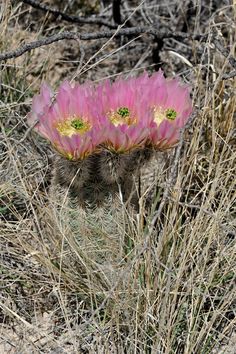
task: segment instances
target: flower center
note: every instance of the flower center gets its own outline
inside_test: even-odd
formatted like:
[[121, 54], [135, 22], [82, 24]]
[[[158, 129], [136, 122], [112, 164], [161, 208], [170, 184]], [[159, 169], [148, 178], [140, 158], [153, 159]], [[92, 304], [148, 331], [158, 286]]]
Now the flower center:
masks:
[[169, 108], [171, 109], [167, 109], [165, 113], [166, 114], [166, 118], [171, 120], [175, 120], [176, 116], [177, 116], [177, 112], [173, 109]]
[[114, 111], [110, 111], [108, 114], [108, 116], [111, 122], [116, 126], [124, 124], [130, 125], [135, 124], [135, 119], [132, 118], [130, 114], [130, 111], [128, 107], [121, 107]]
[[123, 118], [124, 118], [128, 117], [130, 113], [129, 114], [129, 109], [126, 107], [122, 107], [117, 110], [117, 114], [121, 116]]
[[86, 133], [91, 127], [90, 123], [80, 118], [72, 117], [72, 119], [67, 119], [64, 121], [57, 124], [56, 128], [62, 136], [71, 136], [74, 134], [78, 134], [82, 135]]
[[164, 109], [161, 107], [154, 107], [153, 111], [154, 113], [154, 121], [159, 125], [163, 120], [167, 119], [173, 121], [175, 120], [177, 116], [177, 112], [173, 109], [172, 108]]

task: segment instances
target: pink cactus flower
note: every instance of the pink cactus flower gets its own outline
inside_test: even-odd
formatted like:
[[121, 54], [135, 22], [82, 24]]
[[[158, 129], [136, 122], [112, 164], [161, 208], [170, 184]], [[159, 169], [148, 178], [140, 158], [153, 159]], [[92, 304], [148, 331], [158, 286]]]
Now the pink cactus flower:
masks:
[[37, 95], [33, 98], [32, 109], [27, 118], [30, 126], [35, 125], [35, 130], [41, 135], [50, 141], [55, 148], [58, 151], [67, 158], [73, 160], [82, 159], [95, 151], [103, 140], [104, 130], [106, 120], [98, 116], [92, 98], [94, 95], [94, 88], [89, 85], [75, 85], [73, 88], [68, 82], [64, 82], [59, 88], [58, 92], [54, 99], [53, 93], [49, 86], [43, 84], [39, 95]]
[[175, 145], [178, 141], [181, 128], [183, 128], [187, 122], [192, 112], [192, 104], [190, 96], [190, 91], [188, 86], [183, 84], [177, 79], [165, 79], [162, 71], [160, 70], [149, 78], [149, 83], [145, 86], [144, 90], [146, 93], [147, 102], [152, 120], [150, 127], [150, 142], [154, 148], [160, 150], [169, 148]]
[[179, 138], [180, 129], [185, 125], [192, 111], [192, 106], [189, 89], [186, 85], [184, 85], [177, 79], [166, 80], [163, 73], [161, 70], [149, 77], [147, 73], [145, 73], [136, 78], [131, 78], [127, 80], [119, 79], [112, 83], [108, 80], [99, 85], [97, 89], [97, 107], [100, 115], [106, 117], [108, 121], [106, 135], [107, 135], [106, 146], [110, 149], [119, 152], [123, 152], [146, 145], [150, 145], [158, 150], [166, 149], [175, 145]]
[[97, 87], [97, 108], [100, 115], [105, 117], [107, 121], [105, 146], [112, 151], [121, 152], [125, 152], [144, 145], [150, 133], [148, 125], [150, 118], [145, 102], [145, 98], [141, 94], [142, 83], [146, 83], [148, 76], [145, 74], [137, 78], [132, 78], [127, 80], [119, 79], [112, 83], [108, 80], [105, 81]]
[[32, 109], [28, 116], [28, 122], [37, 132], [50, 141], [55, 148], [64, 156], [73, 160], [82, 159], [94, 152], [104, 148], [120, 153], [126, 152], [141, 147], [150, 146], [157, 150], [167, 149], [175, 145], [179, 138], [180, 129], [185, 125], [192, 111], [192, 105], [190, 97], [189, 88], [177, 79], [165, 79], [162, 70], [149, 77], [147, 72], [136, 78], [118, 79], [113, 83], [107, 80], [96, 86], [88, 84], [70, 86], [69, 82], [64, 82], [60, 87], [55, 97], [49, 86], [43, 83], [40, 93], [33, 98]]

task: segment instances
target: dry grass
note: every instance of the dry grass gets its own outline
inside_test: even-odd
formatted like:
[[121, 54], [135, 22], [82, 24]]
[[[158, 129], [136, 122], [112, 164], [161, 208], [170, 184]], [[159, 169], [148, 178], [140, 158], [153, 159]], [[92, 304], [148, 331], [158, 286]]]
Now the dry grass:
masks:
[[[25, 137], [26, 126], [25, 115], [30, 105], [30, 98], [38, 89], [42, 79], [49, 80], [54, 88], [61, 79], [76, 77], [83, 81], [89, 79], [96, 80], [122, 72], [127, 74], [145, 66], [148, 70], [153, 67], [147, 40], [128, 43], [112, 42], [106, 45], [102, 51], [98, 51], [105, 42], [83, 43], [84, 59], [80, 64], [81, 49], [69, 43], [58, 43], [46, 48], [40, 48], [17, 59], [1, 63], [0, 115], [1, 119], [1, 182], [0, 186], [1, 214], [0, 234], [1, 308], [0, 353], [136, 353], [185, 354], [230, 353], [230, 347], [221, 347], [222, 343], [230, 343], [235, 324], [235, 271], [236, 195], [235, 78], [222, 81], [221, 76], [231, 70], [227, 60], [210, 45], [212, 29], [216, 27], [224, 33], [223, 43], [235, 55], [235, 6], [223, 6], [203, 20], [198, 11], [189, 24], [191, 31], [205, 30], [211, 34], [206, 44], [183, 45], [171, 40], [167, 41], [162, 53], [163, 67], [167, 73], [181, 75], [192, 84], [194, 104], [199, 113], [186, 135], [174, 185], [154, 229], [149, 228], [165, 190], [170, 173], [172, 152], [160, 154], [142, 172], [142, 189], [139, 215], [125, 207], [119, 199], [108, 202], [108, 206], [87, 213], [71, 204], [66, 194], [50, 195], [49, 183], [54, 154], [45, 142], [32, 133]], [[53, 31], [61, 22], [18, 3], [13, 6], [7, 1], [2, 6], [2, 15], [0, 45], [1, 51], [18, 46], [22, 40], [31, 40]], [[147, 15], [158, 17], [158, 11], [166, 11], [174, 17], [172, 5], [167, 1], [163, 9], [151, 8], [155, 2], [145, 1], [140, 15], [134, 14], [134, 19], [145, 19]], [[144, 217], [144, 201], [151, 188], [156, 190], [152, 194], [152, 208]], [[169, 50], [178, 52], [182, 57], [173, 56]], [[201, 1], [198, 9], [205, 7], [206, 2]], [[63, 22], [66, 29], [74, 27]], [[136, 53], [144, 52], [142, 59]]]

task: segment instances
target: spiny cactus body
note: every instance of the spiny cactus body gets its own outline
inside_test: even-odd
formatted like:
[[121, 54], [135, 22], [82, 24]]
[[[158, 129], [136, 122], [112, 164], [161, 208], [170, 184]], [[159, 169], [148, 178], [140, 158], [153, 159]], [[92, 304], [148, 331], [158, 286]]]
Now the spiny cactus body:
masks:
[[42, 85], [40, 94], [33, 98], [32, 110], [28, 115], [28, 121], [30, 125], [34, 125], [36, 131], [49, 140], [62, 157], [55, 161], [53, 182], [54, 191], [57, 185], [68, 190], [69, 195], [81, 205], [97, 206], [102, 204], [109, 197], [121, 193], [124, 202], [133, 199], [133, 182], [140, 169], [151, 157], [154, 150], [163, 150], [173, 147], [179, 139], [180, 130], [186, 123], [192, 110], [192, 105], [188, 87], [180, 83], [178, 79], [165, 79], [163, 72], [159, 71], [150, 76], [146, 73], [136, 78], [123, 79], [118, 77], [112, 84], [109, 79], [97, 84], [87, 83], [82, 85], [65, 82], [60, 85], [58, 92], [55, 96], [49, 86], [45, 84]]
[[126, 202], [129, 198], [135, 200], [134, 182], [141, 167], [150, 160], [153, 152], [149, 149], [138, 149], [130, 153], [122, 154], [114, 153], [107, 151], [91, 155], [85, 160], [73, 162], [58, 156], [55, 162], [52, 183], [54, 191], [57, 185], [68, 191], [69, 196], [81, 206], [101, 206], [109, 197], [113, 197], [121, 192], [123, 201]]

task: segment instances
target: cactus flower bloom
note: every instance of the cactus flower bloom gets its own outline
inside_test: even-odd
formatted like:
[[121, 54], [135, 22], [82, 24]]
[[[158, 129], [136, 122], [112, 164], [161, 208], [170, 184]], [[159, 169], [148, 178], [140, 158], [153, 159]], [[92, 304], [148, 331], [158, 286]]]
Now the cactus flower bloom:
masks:
[[32, 109], [28, 116], [28, 123], [41, 135], [50, 141], [57, 151], [69, 159], [75, 160], [82, 159], [94, 152], [99, 151], [104, 148], [117, 153], [122, 153], [147, 146], [160, 151], [174, 146], [178, 141], [181, 128], [185, 125], [192, 111], [192, 105], [190, 97], [189, 88], [177, 79], [165, 79], [162, 71], [160, 70], [149, 77], [146, 72], [136, 78], [118, 79], [111, 83], [108, 79], [97, 85], [85, 84], [81, 85], [77, 84], [73, 86], [66, 81], [60, 86], [56, 96], [47, 84], [42, 84], [40, 94], [33, 97]]
[[151, 128], [150, 135], [150, 141], [154, 148], [160, 150], [169, 148], [175, 145], [178, 141], [181, 127], [182, 129], [187, 122], [192, 112], [192, 104], [190, 96], [190, 91], [188, 86], [183, 84], [177, 79], [165, 79], [162, 71], [160, 70], [149, 78], [149, 84], [147, 83], [145, 87], [147, 103], [152, 120], [150, 127]]
[[[97, 87], [97, 94], [98, 110], [100, 115], [105, 117], [107, 121], [106, 136], [105, 146], [112, 151], [121, 152], [125, 152], [144, 145], [149, 135], [148, 121], [150, 120], [148, 112], [145, 105], [145, 99], [140, 94], [141, 82], [143, 81], [143, 77], [136, 78], [138, 79], [132, 78], [126, 80], [122, 79], [119, 79], [112, 83], [108, 80], [105, 81]], [[145, 79], [148, 76], [144, 73]]]
[[27, 118], [30, 126], [35, 125], [34, 129], [42, 136], [50, 141], [57, 151], [69, 159], [75, 160], [84, 158], [97, 149], [98, 145], [103, 141], [103, 134], [105, 119], [98, 117], [95, 110], [93, 110], [94, 105], [91, 101], [93, 94], [93, 87], [86, 85], [75, 85], [73, 88], [68, 82], [64, 82], [59, 88], [58, 92], [54, 100], [54, 94], [48, 85], [42, 84], [40, 94], [35, 96], [32, 103], [32, 109]]

